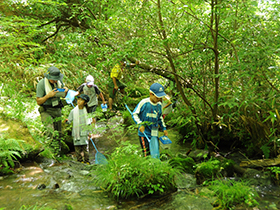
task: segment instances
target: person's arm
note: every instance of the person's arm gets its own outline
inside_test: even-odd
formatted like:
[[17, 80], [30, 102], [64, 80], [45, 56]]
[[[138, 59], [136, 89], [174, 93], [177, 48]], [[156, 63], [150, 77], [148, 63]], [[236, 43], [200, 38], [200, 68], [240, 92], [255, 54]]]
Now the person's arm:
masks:
[[102, 103], [105, 104], [106, 102], [102, 93], [98, 87], [98, 86], [95, 85], [94, 88], [97, 96], [98, 94], [99, 96], [102, 100]]
[[169, 96], [167, 95], [163, 98], [163, 102], [165, 102], [162, 104], [167, 104], [162, 108], [164, 109], [170, 106], [172, 103]]
[[77, 94], [75, 96], [79, 95], [83, 92], [84, 84], [80, 85], [77, 89]]
[[139, 116], [140, 114], [141, 107], [139, 106], [141, 106], [140, 103], [135, 107], [135, 108], [132, 114], [132, 117], [136, 124], [138, 124], [142, 123], [142, 122]]
[[55, 96], [57, 92], [60, 92], [56, 90], [53, 90], [51, 91], [46, 95], [42, 97], [37, 97], [36, 100], [37, 104], [40, 105], [44, 104], [48, 99], [54, 97]]
[[172, 103], [171, 101], [167, 101], [169, 102], [162, 108], [164, 109], [170, 106]]
[[[135, 108], [132, 114], [133, 120], [134, 120], [137, 125], [138, 123], [138, 125], [142, 123], [142, 120], [140, 118], [140, 114], [143, 110], [144, 103], [143, 100], [142, 101], [141, 100]], [[145, 126], [143, 125], [141, 125], [139, 129], [140, 131], [140, 132], [144, 133], [145, 129]]]
[[73, 120], [73, 111], [72, 109], [67, 119], [65, 119], [65, 123], [70, 124], [71, 124], [71, 123]]
[[128, 63], [128, 65], [127, 66], [131, 68], [133, 68], [140, 63], [139, 62], [139, 61], [134, 62], [136, 63]]
[[164, 124], [164, 120], [162, 116], [162, 111], [160, 111], [159, 114], [158, 122], [161, 127], [163, 131], [165, 136], [169, 135], [168, 134], [165, 123]]
[[102, 100], [102, 103], [105, 104], [106, 102], [102, 93], [101, 91], [99, 95]]

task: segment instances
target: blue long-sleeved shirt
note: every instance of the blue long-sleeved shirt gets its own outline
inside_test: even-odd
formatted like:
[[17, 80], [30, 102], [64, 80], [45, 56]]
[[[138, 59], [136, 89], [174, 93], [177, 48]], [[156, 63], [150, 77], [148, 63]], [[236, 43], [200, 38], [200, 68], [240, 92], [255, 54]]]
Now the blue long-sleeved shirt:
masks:
[[[157, 127], [157, 129], [159, 124], [164, 132], [165, 129], [166, 131], [166, 126], [163, 119], [162, 114], [162, 105], [160, 101], [156, 104], [150, 101], [150, 98], [146, 98], [142, 100], [141, 100], [136, 107], [133, 112], [133, 119], [137, 125], [143, 122], [145, 122], [152, 123], [149, 125], [144, 125], [145, 127], [145, 133], [150, 139], [151, 135], [151, 131], [153, 126]], [[144, 134], [138, 130], [138, 135], [142, 137], [143, 136], [144, 138]], [[140, 127], [142, 124], [138, 126]]]

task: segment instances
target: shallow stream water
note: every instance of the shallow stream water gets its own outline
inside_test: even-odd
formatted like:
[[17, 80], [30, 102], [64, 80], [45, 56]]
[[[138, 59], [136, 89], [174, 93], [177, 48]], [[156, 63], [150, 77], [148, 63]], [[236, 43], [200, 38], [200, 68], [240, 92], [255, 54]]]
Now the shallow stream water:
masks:
[[[200, 210], [210, 210], [214, 207], [211, 204], [215, 199], [196, 195], [199, 192], [205, 190], [202, 186], [196, 186], [194, 175], [185, 174], [184, 179], [178, 180], [178, 191], [161, 197], [153, 197], [141, 199], [117, 201], [109, 197], [98, 187], [92, 185], [93, 177], [89, 176], [89, 171], [94, 165], [95, 149], [89, 141], [90, 160], [91, 164], [90, 166], [76, 162], [75, 158], [59, 163], [53, 160], [43, 159], [39, 162], [30, 161], [22, 164], [22, 168], [19, 173], [7, 176], [0, 177], [0, 207], [8, 210], [19, 209], [24, 205], [28, 207], [36, 205], [39, 207], [47, 207], [58, 210], [71, 209], [77, 210], [98, 209], [102, 210], [109, 209], [166, 209], [171, 210], [175, 209]], [[122, 123], [122, 119], [117, 117], [105, 122], [98, 122], [99, 131], [95, 134], [93, 139], [99, 151], [104, 154], [109, 153], [118, 145], [118, 141], [129, 141], [140, 146], [137, 133], [127, 133], [125, 129], [115, 129], [117, 125]], [[253, 210], [262, 209], [280, 209], [280, 188], [275, 186], [269, 182], [264, 186], [258, 187], [260, 207]], [[185, 153], [189, 149], [187, 145], [179, 145], [177, 141], [178, 139], [177, 133], [170, 131], [169, 136], [173, 142], [169, 150], [173, 153]], [[235, 209], [245, 209], [240, 206]], [[69, 156], [75, 156], [72, 152]], [[124, 137], [122, 133], [126, 133]]]

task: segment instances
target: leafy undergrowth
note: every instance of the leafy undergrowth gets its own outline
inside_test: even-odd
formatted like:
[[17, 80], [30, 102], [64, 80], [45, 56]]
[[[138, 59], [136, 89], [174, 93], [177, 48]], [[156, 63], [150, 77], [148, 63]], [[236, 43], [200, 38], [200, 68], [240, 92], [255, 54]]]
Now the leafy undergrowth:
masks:
[[213, 190], [215, 194], [218, 198], [214, 205], [217, 205], [216, 209], [233, 209], [235, 205], [243, 204], [244, 205], [248, 207], [256, 207], [259, 205], [256, 199], [258, 195], [255, 189], [249, 186], [249, 183], [243, 181], [225, 180], [216, 180], [211, 182], [210, 181], [209, 189]]
[[92, 173], [94, 177], [94, 184], [99, 186], [115, 198], [118, 199], [125, 199], [134, 197], [138, 197], [149, 194], [159, 195], [176, 190], [176, 185], [174, 179], [175, 175], [179, 175], [179, 169], [174, 169], [166, 162], [161, 162], [160, 160], [151, 158], [150, 156], [145, 158], [141, 156], [142, 152], [138, 151], [138, 146], [130, 144], [129, 142], [123, 142], [121, 146], [117, 147], [111, 155], [107, 165], [99, 165]]

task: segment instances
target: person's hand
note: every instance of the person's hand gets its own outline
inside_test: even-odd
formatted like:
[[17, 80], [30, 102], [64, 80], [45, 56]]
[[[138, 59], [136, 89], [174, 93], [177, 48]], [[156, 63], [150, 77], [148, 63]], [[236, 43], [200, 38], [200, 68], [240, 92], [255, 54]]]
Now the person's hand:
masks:
[[55, 96], [57, 92], [60, 92], [56, 89], [54, 89], [48, 93], [47, 96], [49, 98], [51, 98]]
[[65, 123], [69, 121], [68, 119], [65, 119], [64, 122]]
[[62, 87], [66, 90], [65, 91], [63, 91], [67, 93], [69, 89], [66, 87]]
[[164, 135], [167, 136], [168, 136], [168, 134], [167, 130], [164, 130]]
[[120, 88], [118, 86], [114, 86], [114, 89], [117, 90]]
[[144, 133], [145, 129], [145, 127], [143, 125], [139, 128], [140, 132]]

